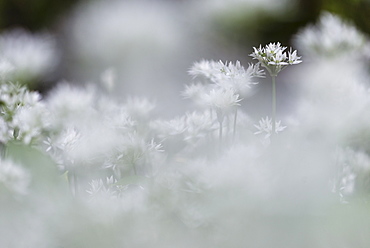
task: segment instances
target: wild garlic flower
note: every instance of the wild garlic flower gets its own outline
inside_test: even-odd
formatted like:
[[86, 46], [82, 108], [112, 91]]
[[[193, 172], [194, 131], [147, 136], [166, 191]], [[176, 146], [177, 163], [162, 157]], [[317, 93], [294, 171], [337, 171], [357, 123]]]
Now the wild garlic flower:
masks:
[[167, 137], [182, 135], [186, 130], [187, 129], [185, 116], [180, 116], [182, 117], [177, 117], [167, 121], [168, 120], [159, 120], [153, 121], [149, 124], [153, 130], [157, 132], [158, 137], [162, 139], [165, 138], [169, 138]]
[[[272, 135], [272, 121], [267, 115], [265, 119], [263, 118], [260, 120], [258, 125], [253, 125], [259, 130], [254, 133], [255, 134], [265, 134], [264, 138], [267, 139]], [[281, 125], [281, 121], [277, 121], [276, 124], [275, 128], [275, 132], [276, 134], [279, 132], [283, 131], [286, 127]]]
[[3, 143], [13, 139], [20, 140], [26, 144], [30, 144], [32, 140], [40, 138], [43, 130], [48, 126], [48, 112], [45, 106], [41, 101], [41, 95], [37, 92], [31, 92], [25, 87], [18, 84], [8, 83], [0, 85], [0, 116], [2, 120], [1, 125], [2, 125], [0, 139]]
[[214, 120], [208, 111], [206, 112], [197, 112], [187, 113], [186, 116], [186, 125], [187, 127], [185, 135], [185, 140], [191, 142], [189, 143], [194, 143], [203, 138], [208, 134], [213, 131], [217, 129], [216, 128]]
[[117, 181], [117, 180], [113, 178], [113, 176], [106, 178], [106, 182], [105, 182], [101, 179], [92, 180], [89, 184], [90, 187], [86, 191], [90, 197], [90, 200], [94, 201], [97, 200], [107, 200], [117, 199], [119, 196], [122, 190], [119, 186], [120, 185], [116, 185]]
[[339, 16], [326, 12], [321, 14], [318, 24], [309, 26], [300, 31], [296, 37], [295, 42], [298, 48], [303, 52], [305, 56], [309, 56], [313, 58], [331, 57], [335, 57], [343, 55], [364, 53], [369, 46], [369, 42], [365, 35], [360, 32], [354, 25], [343, 20]]
[[107, 161], [105, 161], [104, 168], [112, 168], [118, 178], [129, 175], [152, 176], [154, 166], [158, 166], [162, 157], [161, 153], [163, 152], [161, 144], [158, 144], [153, 141], [148, 142], [144, 139], [136, 134], [131, 134], [124, 138], [121, 144], [117, 145]]
[[251, 92], [251, 86], [259, 83], [253, 80], [254, 77], [264, 77], [264, 73], [263, 70], [260, 70], [259, 64], [249, 64], [248, 68], [246, 69], [241, 65], [240, 61], [236, 61], [235, 65], [233, 62], [226, 63], [221, 62], [223, 61], [219, 61], [220, 73], [215, 74], [215, 82], [219, 87], [227, 89], [228, 88], [232, 89], [238, 94], [244, 96], [248, 96]]
[[96, 102], [96, 96], [94, 88], [82, 88], [73, 86], [66, 83], [61, 83], [49, 94], [46, 100], [48, 106], [53, 117], [52, 121], [55, 126], [63, 126], [64, 124], [74, 122], [72, 123], [81, 122], [82, 119], [91, 115]]
[[236, 93], [244, 96], [250, 94], [251, 86], [259, 82], [253, 81], [253, 77], [264, 77], [264, 72], [260, 69], [259, 64], [254, 65], [250, 63], [247, 69], [246, 69], [241, 65], [240, 61], [232, 62], [226, 62], [218, 61], [220, 62], [202, 60], [202, 61], [194, 63], [194, 64], [189, 71], [189, 74], [193, 76], [198, 78], [200, 77], [206, 79], [210, 83], [216, 84], [219, 87], [226, 89], [233, 89]]
[[1, 58], [0, 61], [0, 82], [6, 81], [10, 79], [15, 69], [15, 68], [12, 63], [10, 63], [7, 59]]
[[58, 60], [58, 56], [56, 48], [56, 43], [52, 36], [48, 34], [32, 34], [22, 29], [16, 29], [5, 32], [0, 35], [0, 55], [14, 66], [14, 76], [18, 79], [24, 79], [29, 80], [28, 78], [34, 79], [47, 74], [53, 70]]
[[42, 132], [48, 127], [49, 123], [48, 119], [49, 113], [44, 105], [40, 102], [39, 104], [32, 107], [30, 106], [26, 106], [19, 109], [14, 116], [11, 124], [16, 131], [18, 132], [17, 136], [13, 135], [16, 139], [23, 141], [23, 143], [28, 145], [42, 137]]
[[155, 103], [145, 98], [133, 97], [129, 97], [124, 107], [129, 115], [132, 117], [137, 120], [148, 120], [151, 116], [152, 113], [156, 106]]
[[260, 64], [267, 69], [271, 77], [276, 77], [281, 70], [285, 69], [289, 65], [298, 64], [302, 62], [300, 59], [301, 57], [297, 55], [297, 51], [290, 49], [288, 52], [284, 51], [288, 48], [283, 46], [278, 42], [276, 43], [271, 43], [262, 48], [261, 44], [258, 49], [253, 46], [254, 52], [249, 55], [254, 58], [252, 59], [257, 59]]
[[240, 98], [238, 94], [236, 94], [234, 90], [230, 89], [227, 89], [218, 88], [211, 90], [209, 93], [204, 95], [204, 100], [207, 104], [207, 105], [216, 110], [218, 117], [222, 118], [226, 115], [225, 114], [230, 112], [231, 110], [240, 105], [239, 103], [242, 99]]
[[214, 75], [215, 74], [220, 72], [220, 68], [218, 63], [216, 61], [210, 60], [202, 60], [198, 62], [195, 62], [189, 70], [188, 73], [195, 78], [202, 78], [207, 79], [213, 81]]
[[199, 83], [197, 83], [195, 84], [186, 85], [185, 87], [185, 89], [182, 93], [182, 96], [186, 99], [190, 99], [197, 105], [203, 107], [205, 105], [203, 100], [202, 97], [209, 89], [209, 88], [207, 85]]

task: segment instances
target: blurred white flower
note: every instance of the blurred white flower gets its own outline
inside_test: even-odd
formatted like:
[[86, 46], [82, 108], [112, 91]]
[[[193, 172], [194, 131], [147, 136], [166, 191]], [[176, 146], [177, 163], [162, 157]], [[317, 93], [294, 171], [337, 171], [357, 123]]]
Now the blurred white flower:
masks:
[[7, 31], [0, 34], [0, 56], [8, 61], [14, 68], [13, 74], [15, 75], [16, 79], [35, 79], [46, 75], [52, 71], [58, 62], [58, 57], [56, 49], [56, 43], [52, 36], [46, 33], [40, 34], [33, 34], [21, 29], [15, 29], [13, 30]]
[[162, 159], [161, 153], [163, 152], [161, 144], [158, 144], [153, 141], [148, 142], [141, 137], [134, 134], [130, 134], [121, 140], [121, 143], [114, 147], [109, 158], [105, 163], [105, 168], [112, 168], [116, 175], [119, 179], [125, 176], [141, 176], [152, 177], [155, 169], [160, 163]]
[[180, 116], [182, 117], [177, 117], [172, 119], [168, 121], [164, 120], [160, 120], [152, 121], [150, 124], [151, 128], [157, 132], [158, 132], [160, 138], [165, 138], [169, 136], [174, 136], [182, 134], [186, 131], [187, 126], [186, 128], [185, 116]]
[[1, 58], [0, 61], [0, 81], [5, 81], [11, 78], [11, 76], [13, 73], [15, 69], [15, 68], [7, 59]]
[[197, 112], [187, 113], [186, 116], [186, 125], [187, 127], [185, 136], [185, 140], [186, 140], [192, 143], [195, 143], [203, 138], [208, 134], [213, 131], [216, 130], [215, 122], [208, 111], [204, 112]]
[[94, 89], [90, 88], [84, 88], [70, 85], [66, 83], [61, 83], [47, 96], [46, 103], [52, 115], [53, 120], [53, 124], [56, 126], [63, 125], [63, 123], [73, 123], [83, 121], [86, 116], [91, 116], [95, 102], [96, 97]]
[[203, 98], [206, 104], [211, 107], [215, 109], [216, 111], [221, 112], [224, 114], [229, 112], [230, 111], [235, 107], [240, 105], [239, 103], [242, 99], [235, 92], [233, 89], [226, 89], [218, 88], [216, 89], [212, 89], [209, 93], [205, 94], [204, 94]]
[[258, 84], [258, 82], [252, 81], [253, 77], [264, 77], [264, 72], [259, 69], [259, 64], [254, 65], [250, 63], [247, 71], [240, 63], [240, 61], [236, 61], [235, 64], [231, 62], [227, 63], [228, 62], [224, 63], [219, 60], [220, 72], [222, 72], [215, 75], [215, 83], [222, 88], [228, 89], [229, 88], [233, 90], [238, 94], [242, 96], [248, 96], [251, 92], [251, 85]]
[[129, 115], [135, 119], [140, 120], [148, 120], [151, 116], [152, 113], [156, 106], [154, 102], [152, 102], [145, 98], [133, 97], [128, 97], [127, 101], [124, 106], [125, 109]]
[[[209, 83], [213, 83], [222, 88], [227, 89], [232, 89], [238, 94], [245, 96], [249, 95], [251, 92], [251, 85], [257, 84], [258, 82], [253, 81], [253, 77], [264, 77], [264, 72], [259, 69], [259, 64], [254, 65], [250, 63], [247, 69], [246, 69], [241, 65], [240, 61], [225, 63], [221, 61], [217, 62], [203, 60], [199, 62], [195, 62], [189, 71], [189, 74], [196, 78], [201, 78], [206, 79]], [[197, 88], [193, 85], [193, 86], [187, 88], [187, 95], [194, 93]]]
[[116, 189], [115, 191], [114, 183], [117, 183], [117, 180], [113, 179], [113, 177], [109, 177], [111, 178], [106, 178], [106, 183], [105, 185], [102, 179], [92, 180], [89, 184], [90, 187], [86, 191], [89, 195], [91, 201], [106, 200], [117, 199], [119, 192], [118, 193]]
[[182, 96], [186, 99], [191, 99], [197, 106], [201, 107], [205, 107], [205, 105], [204, 101], [202, 97], [208, 90], [209, 86], [206, 85], [201, 83], [197, 83], [195, 84], [185, 85], [185, 89], [182, 93]]
[[29, 185], [31, 180], [30, 174], [24, 169], [20, 166], [9, 160], [6, 160], [0, 159], [0, 190], [1, 192], [3, 187], [11, 193], [14, 194], [24, 195], [27, 194]]
[[295, 38], [295, 42], [300, 51], [306, 56], [308, 56], [312, 59], [337, 57], [357, 54], [361, 56], [370, 45], [368, 40], [364, 34], [363, 34], [352, 24], [343, 20], [338, 16], [327, 12], [323, 12], [320, 17], [316, 25], [312, 25], [305, 28], [300, 31]]
[[[272, 132], [272, 121], [267, 115], [265, 119], [263, 118], [260, 120], [258, 125], [253, 125], [259, 130], [254, 133], [255, 134], [264, 134], [264, 138], [267, 139], [271, 136]], [[277, 121], [276, 123], [275, 130], [276, 134], [284, 130], [287, 127], [281, 125], [281, 121]]]
[[202, 78], [213, 81], [215, 74], [221, 73], [220, 68], [220, 64], [217, 62], [210, 60], [200, 60], [202, 61], [195, 62], [189, 70], [188, 73], [195, 78]]

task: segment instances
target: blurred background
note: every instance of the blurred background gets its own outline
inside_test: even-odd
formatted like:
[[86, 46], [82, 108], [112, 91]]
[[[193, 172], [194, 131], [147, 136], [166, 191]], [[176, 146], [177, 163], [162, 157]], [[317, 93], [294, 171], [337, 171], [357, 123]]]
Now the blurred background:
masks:
[[[279, 41], [286, 46], [292, 46], [292, 37], [302, 28], [314, 23], [323, 11], [329, 11], [355, 24], [363, 33], [370, 34], [370, 0], [229, 0], [149, 0], [145, 1], [113, 0], [102, 1], [94, 0], [66, 0], [60, 1], [38, 0], [0, 0], [0, 32], [21, 28], [34, 34], [45, 32], [52, 35], [56, 41], [57, 64], [48, 76], [34, 78], [30, 85], [43, 93], [47, 92], [58, 82], [63, 80], [81, 84], [109, 82], [110, 86], [105, 85], [107, 90], [119, 99], [126, 95], [143, 95], [157, 101], [159, 106], [166, 106], [166, 113], [172, 115], [183, 109], [179, 93], [185, 84], [192, 81], [187, 72], [193, 62], [203, 59], [230, 61], [240, 60], [244, 65], [251, 61], [250, 55], [253, 46]], [[263, 110], [265, 100], [259, 104]], [[288, 90], [282, 86], [280, 91]], [[264, 90], [259, 90], [259, 94], [263, 94]], [[258, 100], [264, 98], [257, 95]], [[268, 102], [264, 108], [269, 108]]]

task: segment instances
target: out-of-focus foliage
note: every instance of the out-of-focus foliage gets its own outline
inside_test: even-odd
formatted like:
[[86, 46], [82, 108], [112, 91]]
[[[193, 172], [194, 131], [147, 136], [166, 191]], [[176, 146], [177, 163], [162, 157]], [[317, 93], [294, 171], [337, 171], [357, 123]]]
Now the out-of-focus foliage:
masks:
[[49, 0], [0, 0], [0, 31], [12, 27], [23, 27], [33, 31], [52, 28], [72, 6], [80, 0], [47, 1]]

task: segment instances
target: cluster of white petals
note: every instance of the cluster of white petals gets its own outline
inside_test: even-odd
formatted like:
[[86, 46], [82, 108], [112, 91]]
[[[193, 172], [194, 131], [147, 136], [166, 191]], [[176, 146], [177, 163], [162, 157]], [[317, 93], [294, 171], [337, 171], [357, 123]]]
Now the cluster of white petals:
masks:
[[22, 29], [15, 29], [2, 33], [0, 36], [0, 54], [1, 58], [6, 60], [9, 65], [2, 64], [2, 69], [8, 71], [11, 67], [13, 76], [17, 79], [27, 80], [41, 77], [51, 72], [57, 64], [59, 56], [56, 47], [56, 42], [52, 36], [46, 33], [40, 34], [34, 34]]
[[366, 53], [366, 49], [368, 51], [370, 44], [366, 36], [362, 33], [352, 24], [343, 20], [338, 16], [325, 11], [320, 17], [317, 24], [308, 26], [300, 31], [297, 35], [295, 41], [300, 51], [306, 56], [306, 55], [312, 58], [333, 57], [344, 56], [352, 54], [359, 54]]
[[[267, 139], [272, 135], [272, 121], [267, 115], [266, 118], [263, 118], [260, 120], [258, 125], [253, 125], [259, 130], [254, 133], [255, 134], [264, 134], [264, 138]], [[281, 125], [281, 121], [276, 121], [275, 132], [276, 134], [284, 130], [287, 127]]]
[[262, 66], [266, 68], [271, 76], [277, 76], [277, 74], [289, 65], [298, 64], [302, 62], [301, 57], [297, 55], [297, 51], [290, 49], [287, 53], [286, 51], [287, 47], [282, 46], [279, 42], [275, 43], [270, 43], [263, 47], [262, 48], [261, 44], [259, 48], [253, 47], [254, 52], [249, 55], [257, 60]]

